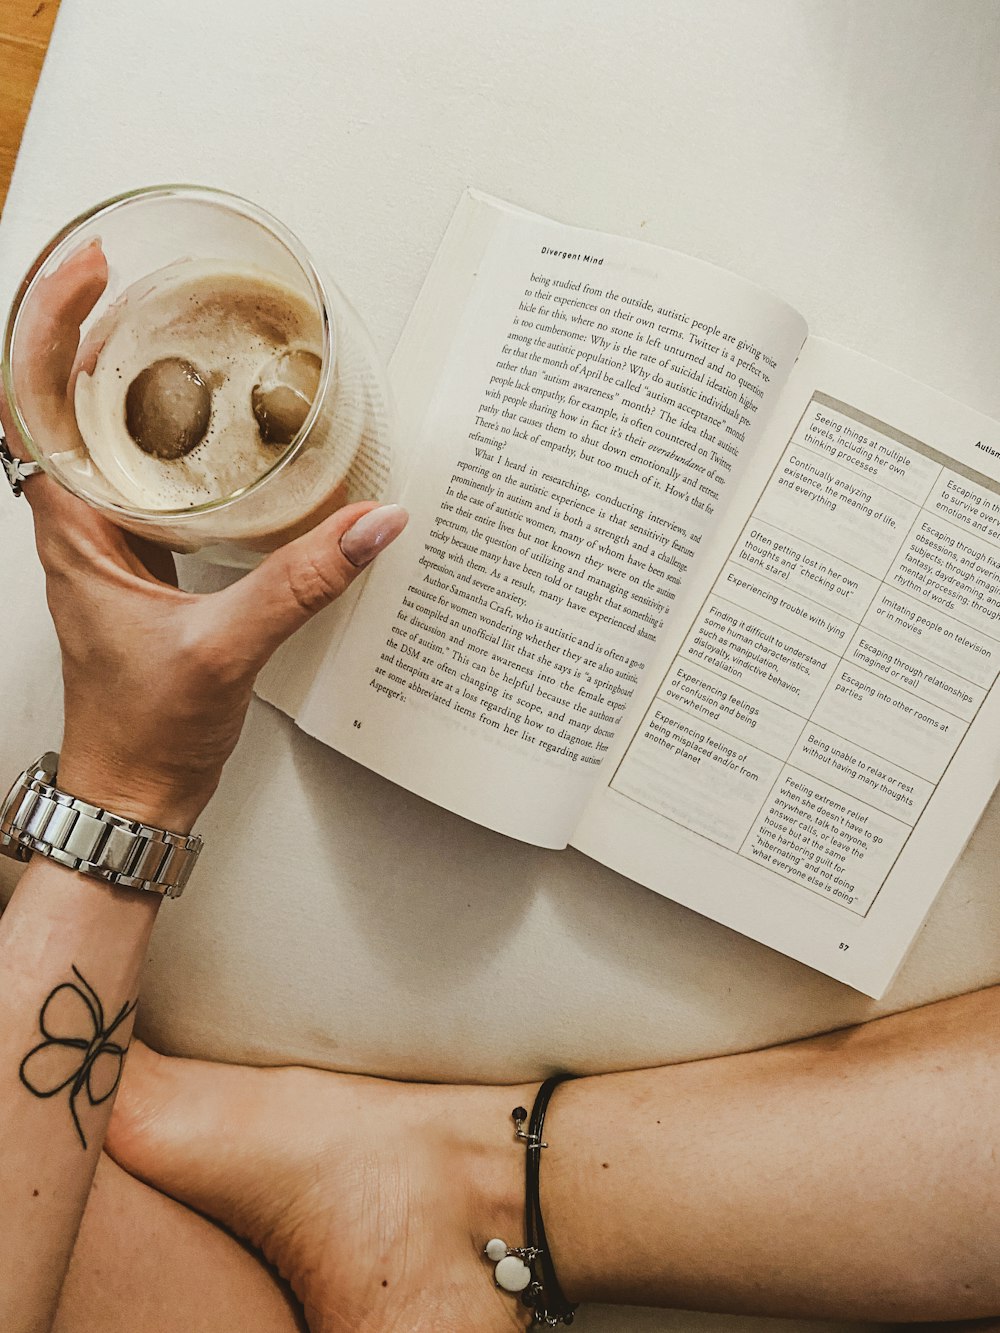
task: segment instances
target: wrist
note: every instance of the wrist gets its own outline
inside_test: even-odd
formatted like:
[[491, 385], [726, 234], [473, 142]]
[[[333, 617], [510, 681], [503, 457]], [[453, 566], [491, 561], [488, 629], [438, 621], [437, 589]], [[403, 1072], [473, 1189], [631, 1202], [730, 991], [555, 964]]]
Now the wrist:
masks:
[[71, 795], [120, 816], [179, 834], [189, 834], [215, 789], [215, 784], [180, 775], [170, 775], [117, 765], [106, 758], [64, 751], [61, 755], [57, 780], [59, 788]]

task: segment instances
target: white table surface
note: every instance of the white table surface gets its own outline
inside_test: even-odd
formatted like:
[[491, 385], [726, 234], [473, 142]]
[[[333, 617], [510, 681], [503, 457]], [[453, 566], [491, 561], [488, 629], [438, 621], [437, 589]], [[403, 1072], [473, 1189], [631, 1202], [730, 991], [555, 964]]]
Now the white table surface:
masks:
[[[39, 246], [68, 216], [121, 189], [171, 179], [215, 184], [251, 196], [287, 221], [351, 293], [388, 356], [462, 188], [468, 183], [564, 220], [649, 239], [720, 263], [775, 289], [802, 309], [812, 328], [1000, 417], [1000, 281], [995, 228], [1000, 209], [1000, 5], [994, 0], [714, 0], [449, 0], [421, 7], [410, 0], [289, 0], [283, 5], [197, 0], [64, 0], [0, 230], [0, 307]], [[559, 1067], [598, 1071], [743, 1049], [816, 1031], [1000, 981], [1000, 904], [995, 890], [1000, 806], [995, 800], [941, 896], [897, 983], [880, 1006], [571, 853], [550, 854], [507, 841], [437, 809], [311, 741], [259, 702], [203, 826], [209, 846], [189, 895], [160, 914], [144, 990], [142, 1034], [167, 1051], [255, 1061], [295, 1060], [405, 1077], [516, 1081]], [[31, 546], [28, 510], [1, 497], [0, 777], [59, 739], [58, 658]], [[582, 1330], [764, 1329], [770, 1321], [591, 1309], [577, 1323]]]

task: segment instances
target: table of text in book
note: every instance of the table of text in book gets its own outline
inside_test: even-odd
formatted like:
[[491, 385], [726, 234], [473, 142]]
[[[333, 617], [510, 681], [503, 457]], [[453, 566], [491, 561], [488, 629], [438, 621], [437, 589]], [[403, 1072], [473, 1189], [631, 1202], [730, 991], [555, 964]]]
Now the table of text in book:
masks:
[[858, 913], [866, 913], [1000, 670], [1000, 487], [988, 478], [844, 404], [817, 393], [805, 412], [612, 781], [612, 788], [667, 818]]

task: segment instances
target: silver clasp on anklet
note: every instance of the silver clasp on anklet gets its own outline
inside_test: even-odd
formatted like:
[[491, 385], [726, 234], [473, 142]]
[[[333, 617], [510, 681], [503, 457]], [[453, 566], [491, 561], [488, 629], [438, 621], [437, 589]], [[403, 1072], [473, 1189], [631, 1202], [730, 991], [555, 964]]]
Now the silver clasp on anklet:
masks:
[[515, 1137], [525, 1143], [527, 1150], [539, 1150], [549, 1147], [547, 1143], [542, 1141], [539, 1135], [524, 1132], [523, 1126], [529, 1116], [526, 1108], [518, 1106], [513, 1110], [512, 1115], [515, 1125]]

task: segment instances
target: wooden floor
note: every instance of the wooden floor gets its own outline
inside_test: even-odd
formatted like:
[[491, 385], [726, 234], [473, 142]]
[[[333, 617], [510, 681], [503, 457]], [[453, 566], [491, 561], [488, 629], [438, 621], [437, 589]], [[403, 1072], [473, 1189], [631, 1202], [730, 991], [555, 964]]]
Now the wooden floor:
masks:
[[0, 0], [0, 209], [4, 203], [24, 125], [41, 68], [58, 7], [58, 0]]

